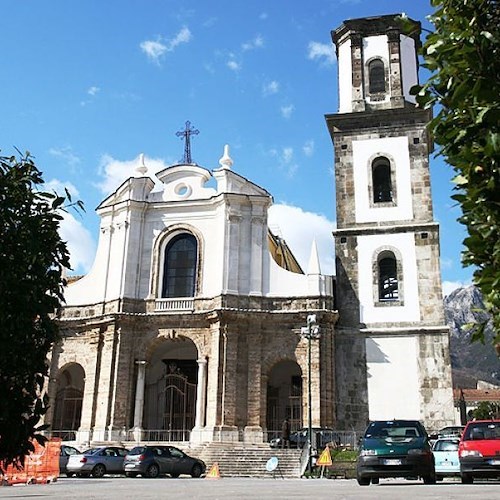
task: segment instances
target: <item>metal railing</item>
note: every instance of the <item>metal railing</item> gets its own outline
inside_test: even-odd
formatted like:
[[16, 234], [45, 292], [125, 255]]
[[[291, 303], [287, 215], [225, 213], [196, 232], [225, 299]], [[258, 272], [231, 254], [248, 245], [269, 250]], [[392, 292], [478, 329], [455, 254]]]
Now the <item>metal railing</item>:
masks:
[[[313, 435], [312, 444], [314, 449], [323, 448], [328, 444], [333, 448], [349, 449], [356, 450], [358, 446], [359, 439], [362, 435], [362, 433], [355, 431], [343, 431], [326, 429], [320, 430], [313, 428]], [[291, 445], [303, 448], [307, 443], [307, 429], [300, 429], [298, 436], [292, 432], [291, 439]], [[279, 430], [268, 430], [265, 434], [264, 439], [266, 442], [270, 442], [274, 439], [281, 438], [282, 432]]]
[[160, 299], [155, 299], [155, 312], [176, 311], [190, 311], [194, 310], [194, 299], [190, 298], [164, 298]]
[[[140, 432], [140, 440], [146, 442], [181, 442], [190, 440], [190, 430], [151, 430], [147, 429]], [[131, 441], [135, 441], [138, 437], [135, 430], [131, 430], [127, 431], [127, 440]]]
[[46, 431], [43, 431], [40, 433], [46, 437], [53, 438], [61, 438], [62, 441], [75, 441], [76, 439], [77, 431], [75, 430], [50, 430]]

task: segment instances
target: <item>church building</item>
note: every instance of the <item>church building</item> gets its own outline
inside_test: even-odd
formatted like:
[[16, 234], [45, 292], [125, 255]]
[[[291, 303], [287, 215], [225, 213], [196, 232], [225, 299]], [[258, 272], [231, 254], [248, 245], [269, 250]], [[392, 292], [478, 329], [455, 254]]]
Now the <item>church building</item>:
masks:
[[100, 237], [92, 271], [66, 286], [66, 304], [57, 315], [63, 339], [52, 349], [48, 393], [51, 405], [45, 419], [54, 434], [82, 443], [109, 441], [266, 442], [288, 417], [293, 430], [311, 425], [342, 430], [363, 430], [370, 419], [419, 418], [430, 430], [453, 423], [453, 401], [447, 327], [444, 322], [439, 263], [439, 230], [433, 218], [428, 156], [432, 146], [425, 128], [431, 114], [416, 107], [409, 90], [417, 81], [420, 23], [414, 22], [410, 32], [399, 24], [395, 15], [346, 21], [332, 33], [339, 67], [339, 113], [326, 115], [326, 123], [334, 144], [337, 228], [332, 239], [336, 256], [336, 277], [322, 275], [314, 241], [308, 267], [303, 271], [284, 241], [269, 230], [267, 212], [273, 201], [271, 194], [240, 174], [226, 146], [216, 169], [207, 169], [191, 161], [188, 121], [184, 161], [158, 172], [149, 172], [144, 164], [99, 205]]

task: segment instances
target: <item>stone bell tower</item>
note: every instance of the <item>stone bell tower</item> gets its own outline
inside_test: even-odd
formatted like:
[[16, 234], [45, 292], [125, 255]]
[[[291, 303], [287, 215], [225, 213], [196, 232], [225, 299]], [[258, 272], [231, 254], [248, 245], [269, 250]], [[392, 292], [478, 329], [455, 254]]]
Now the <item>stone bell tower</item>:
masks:
[[325, 117], [334, 144], [337, 228], [335, 232], [336, 266], [336, 299], [340, 318], [336, 333], [336, 377], [338, 390], [337, 419], [346, 426], [363, 427], [367, 420], [402, 418], [420, 419], [431, 429], [452, 423], [453, 405], [448, 330], [444, 323], [439, 257], [439, 228], [433, 217], [428, 156], [432, 146], [426, 127], [431, 115], [430, 111], [417, 108], [409, 89], [418, 82], [417, 50], [420, 44], [420, 23], [411, 20], [404, 28], [396, 15], [347, 20], [332, 33], [338, 60], [339, 112]]

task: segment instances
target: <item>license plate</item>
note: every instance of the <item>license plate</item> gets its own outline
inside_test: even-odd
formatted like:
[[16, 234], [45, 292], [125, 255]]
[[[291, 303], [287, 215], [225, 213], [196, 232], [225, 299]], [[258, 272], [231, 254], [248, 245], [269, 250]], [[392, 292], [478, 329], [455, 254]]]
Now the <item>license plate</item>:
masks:
[[384, 465], [393, 466], [397, 465], [401, 465], [401, 460], [399, 459], [385, 459], [383, 462]]
[[500, 460], [491, 460], [490, 463], [492, 465], [500, 465]]
[[136, 465], [134, 464], [126, 464], [125, 466], [126, 470], [128, 468], [135, 468]]

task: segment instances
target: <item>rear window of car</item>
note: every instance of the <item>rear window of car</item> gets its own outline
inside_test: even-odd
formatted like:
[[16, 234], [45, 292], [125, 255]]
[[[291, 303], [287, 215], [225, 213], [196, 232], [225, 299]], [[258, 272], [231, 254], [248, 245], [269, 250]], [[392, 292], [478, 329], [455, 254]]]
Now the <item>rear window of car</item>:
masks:
[[394, 422], [390, 421], [388, 422], [372, 422], [367, 429], [365, 435], [366, 438], [407, 438], [422, 437], [424, 436], [418, 424], [409, 422]]
[[459, 441], [457, 440], [439, 440], [434, 444], [433, 451], [441, 451], [445, 452], [452, 451], [457, 451], [458, 449], [458, 445]]
[[146, 450], [146, 448], [142, 446], [134, 447], [134, 448], [128, 452], [128, 455], [139, 455], [145, 452]]
[[500, 439], [500, 421], [496, 422], [475, 422], [470, 424], [465, 431], [463, 437], [463, 441], [470, 440], [483, 440]]

